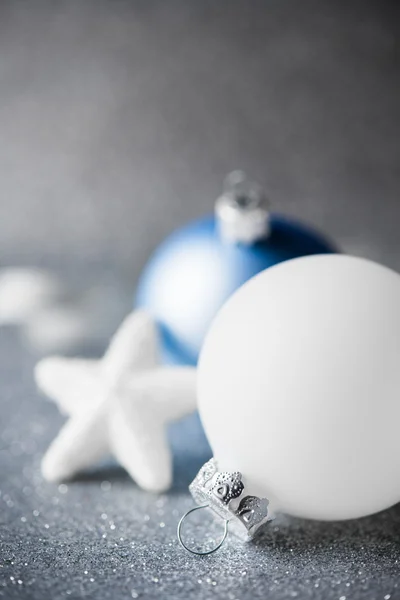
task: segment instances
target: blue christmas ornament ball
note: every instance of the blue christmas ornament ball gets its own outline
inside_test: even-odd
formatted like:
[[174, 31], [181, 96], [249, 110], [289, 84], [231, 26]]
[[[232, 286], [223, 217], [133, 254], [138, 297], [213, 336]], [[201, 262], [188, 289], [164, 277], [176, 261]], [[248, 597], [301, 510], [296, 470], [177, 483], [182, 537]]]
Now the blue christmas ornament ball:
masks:
[[[168, 363], [195, 365], [205, 335], [214, 316], [231, 294], [250, 278], [265, 269], [280, 262], [302, 256], [337, 252], [336, 247], [321, 234], [295, 220], [268, 212], [268, 225], [264, 236], [251, 243], [226, 238], [221, 227], [221, 216], [210, 215], [190, 223], [176, 231], [161, 244], [150, 259], [139, 280], [135, 306], [147, 309], [157, 320], [161, 336], [164, 361]], [[239, 211], [254, 209], [247, 189], [247, 198], [239, 197], [236, 189], [235, 210], [239, 205]], [[227, 222], [229, 228], [230, 214], [228, 209]]]

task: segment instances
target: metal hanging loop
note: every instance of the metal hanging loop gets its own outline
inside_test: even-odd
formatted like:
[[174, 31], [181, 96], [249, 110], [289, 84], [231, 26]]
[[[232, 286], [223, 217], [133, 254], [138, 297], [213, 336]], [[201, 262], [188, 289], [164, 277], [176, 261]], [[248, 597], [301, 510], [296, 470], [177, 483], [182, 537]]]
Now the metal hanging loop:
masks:
[[183, 522], [190, 514], [198, 510], [204, 509], [210, 506], [207, 504], [201, 506], [197, 506], [191, 509], [184, 514], [178, 523], [177, 532], [178, 539], [183, 548], [194, 555], [203, 556], [209, 555], [217, 551], [223, 544], [227, 536], [228, 532], [228, 528], [229, 520], [224, 520], [224, 529], [223, 536], [219, 543], [213, 548], [207, 551], [200, 551], [194, 550], [187, 546], [183, 540], [181, 532]]

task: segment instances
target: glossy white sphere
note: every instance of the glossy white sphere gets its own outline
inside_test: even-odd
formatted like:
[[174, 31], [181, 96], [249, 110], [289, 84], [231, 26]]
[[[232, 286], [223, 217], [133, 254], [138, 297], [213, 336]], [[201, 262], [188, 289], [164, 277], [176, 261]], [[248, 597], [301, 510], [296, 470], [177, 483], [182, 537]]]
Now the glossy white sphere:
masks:
[[198, 395], [200, 415], [219, 467], [225, 470], [240, 470], [253, 492], [270, 498], [273, 508], [298, 516], [327, 520], [356, 518], [382, 510], [400, 501], [400, 277], [396, 272], [367, 260], [341, 255], [321, 255], [292, 260], [270, 268], [248, 281], [222, 307], [209, 330], [200, 357], [198, 379]]

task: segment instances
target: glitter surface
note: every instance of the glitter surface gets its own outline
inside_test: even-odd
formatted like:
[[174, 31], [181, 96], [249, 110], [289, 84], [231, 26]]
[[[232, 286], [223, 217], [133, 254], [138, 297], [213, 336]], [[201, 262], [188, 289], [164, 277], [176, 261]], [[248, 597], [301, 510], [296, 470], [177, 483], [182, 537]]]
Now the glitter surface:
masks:
[[[329, 599], [400, 598], [399, 580], [400, 564], [399, 540], [400, 524], [400, 505], [370, 518], [344, 523], [320, 523], [279, 516], [256, 543], [241, 543], [233, 536], [218, 553], [204, 559], [193, 557], [180, 547], [176, 538], [176, 527], [180, 516], [193, 505], [186, 486], [201, 463], [209, 456], [195, 417], [176, 426], [171, 435], [175, 450], [175, 487], [168, 493], [158, 496], [143, 492], [115, 465], [108, 463], [78, 480], [57, 486], [43, 481], [39, 471], [40, 458], [62, 419], [52, 405], [37, 395], [31, 377], [33, 360], [23, 349], [12, 331], [2, 332], [0, 341], [3, 418], [0, 433], [2, 443], [0, 513], [0, 596], [6, 599], [57, 600], [65, 597], [117, 599], [130, 598], [218, 598], [232, 600], [247, 598], [318, 598]], [[220, 532], [219, 524], [196, 522], [189, 519], [184, 532], [191, 544], [202, 535], [217, 538]], [[10, 451], [13, 443], [29, 440], [35, 441], [35, 451], [28, 450], [18, 455]]]
[[[63, 279], [76, 278], [84, 282], [114, 281], [128, 290], [123, 302], [127, 313], [131, 308], [134, 285], [151, 250], [177, 226], [210, 210], [227, 171], [242, 166], [251, 176], [268, 185], [276, 209], [313, 223], [334, 237], [350, 254], [360, 254], [400, 269], [398, 224], [400, 220], [398, 161], [398, 64], [393, 52], [398, 20], [393, 14], [395, 3], [294, 0], [244, 3], [236, 0], [153, 2], [42, 0], [38, 2], [0, 2], [0, 84], [1, 191], [0, 250], [2, 265], [37, 265], [52, 269]], [[0, 328], [0, 598], [7, 600], [118, 600], [137, 599], [196, 600], [400, 600], [400, 506], [365, 519], [343, 523], [322, 523], [279, 516], [255, 543], [243, 544], [233, 537], [214, 555], [199, 559], [182, 550], [176, 538], [176, 526], [183, 513], [194, 505], [186, 488], [210, 454], [195, 417], [173, 428], [175, 483], [170, 493], [157, 496], [142, 492], [115, 463], [108, 462], [79, 479], [59, 485], [45, 483], [40, 474], [40, 459], [63, 422], [55, 407], [37, 394], [31, 372], [36, 361], [15, 328]], [[208, 522], [205, 530], [202, 516], [184, 522], [188, 544], [221, 534], [221, 525]], [[88, 354], [99, 357], [107, 345], [103, 345], [89, 346]], [[110, 335], [118, 323], [110, 320]]]

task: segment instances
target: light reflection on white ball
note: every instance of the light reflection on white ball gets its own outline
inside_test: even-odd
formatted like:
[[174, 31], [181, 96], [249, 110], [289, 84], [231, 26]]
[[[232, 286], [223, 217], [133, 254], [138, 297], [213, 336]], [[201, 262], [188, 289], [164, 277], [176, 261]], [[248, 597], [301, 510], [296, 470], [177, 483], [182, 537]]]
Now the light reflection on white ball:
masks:
[[244, 284], [227, 302], [219, 312], [207, 336], [200, 356], [198, 380], [199, 408], [205, 430], [220, 468], [241, 471], [254, 493], [268, 496], [274, 508], [298, 516], [328, 520], [360, 517], [386, 508], [400, 501], [400, 276], [393, 271], [370, 261], [343, 255], [321, 255], [292, 260], [268, 269]]

